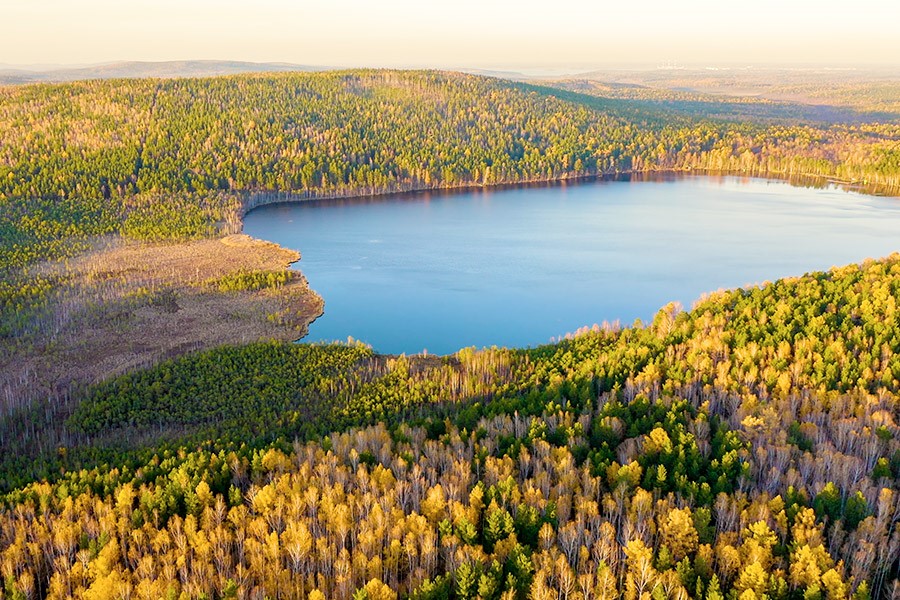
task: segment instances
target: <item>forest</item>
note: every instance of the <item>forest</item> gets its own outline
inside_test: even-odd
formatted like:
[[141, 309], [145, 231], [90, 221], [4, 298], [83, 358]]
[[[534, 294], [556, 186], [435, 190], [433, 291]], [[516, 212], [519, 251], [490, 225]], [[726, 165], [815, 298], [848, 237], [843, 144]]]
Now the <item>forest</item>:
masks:
[[4, 456], [0, 564], [6, 597], [161, 598], [742, 598], [890, 598], [900, 587], [900, 432], [898, 412], [900, 255], [707, 297], [688, 312], [669, 304], [647, 325], [587, 329], [555, 344], [527, 350], [465, 349], [446, 357], [384, 357], [361, 345], [325, 346], [270, 343], [220, 348], [175, 359], [95, 385], [63, 424], [71, 443], [29, 457], [24, 447]]
[[[27, 372], [0, 396], [0, 599], [66, 598], [541, 599], [861, 600], [900, 597], [900, 318], [900, 255], [710, 295], [688, 310], [668, 304], [648, 323], [587, 328], [553, 344], [529, 349], [467, 348], [449, 356], [385, 356], [362, 344], [298, 345], [269, 339], [211, 347], [188, 340], [101, 381], [66, 379], [45, 402], [11, 395], [44, 373]], [[113, 320], [125, 332], [134, 313], [144, 310], [160, 322], [192, 299], [275, 293], [297, 283], [274, 250], [236, 239], [243, 214], [258, 203], [666, 171], [744, 173], [897, 194], [900, 183], [900, 123], [877, 96], [854, 118], [826, 120], [805, 107], [678, 92], [627, 91], [571, 82], [551, 87], [436, 71], [345, 71], [175, 79], [110, 80], [0, 87], [0, 351], [65, 356], [60, 328]], [[170, 255], [205, 244], [235, 267], [177, 270]], [[167, 266], [168, 273], [115, 271], [108, 265], [142, 253]], [[115, 249], [100, 260], [92, 253], [106, 244]], [[866, 101], [854, 87], [852, 107]]]

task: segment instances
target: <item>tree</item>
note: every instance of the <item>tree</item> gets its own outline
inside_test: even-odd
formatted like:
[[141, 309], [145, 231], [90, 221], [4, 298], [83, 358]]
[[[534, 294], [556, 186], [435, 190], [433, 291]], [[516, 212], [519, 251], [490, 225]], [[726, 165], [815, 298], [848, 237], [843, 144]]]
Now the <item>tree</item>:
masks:
[[697, 550], [699, 537], [693, 521], [692, 513], [689, 508], [681, 509], [676, 508], [669, 511], [664, 520], [660, 523], [659, 530], [662, 544], [669, 549], [675, 562], [680, 561]]
[[398, 596], [396, 592], [378, 579], [372, 579], [354, 595], [354, 600], [396, 600]]
[[466, 600], [474, 599], [478, 593], [479, 574], [478, 570], [470, 563], [463, 563], [457, 568], [455, 577], [456, 583], [455, 589], [457, 597]]
[[647, 547], [640, 539], [629, 541], [624, 549], [626, 560], [625, 591], [625, 597], [629, 600], [643, 600], [653, 589], [658, 575], [652, 565], [652, 549]]

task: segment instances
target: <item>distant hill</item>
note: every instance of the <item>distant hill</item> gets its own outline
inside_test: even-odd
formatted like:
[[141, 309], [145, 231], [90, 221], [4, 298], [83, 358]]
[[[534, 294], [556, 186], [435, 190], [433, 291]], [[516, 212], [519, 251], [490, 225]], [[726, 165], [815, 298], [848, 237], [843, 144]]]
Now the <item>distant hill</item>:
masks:
[[[597, 83], [602, 87], [625, 86], [644, 88], [644, 92], [666, 90], [677, 93], [701, 94], [720, 97], [755, 98], [777, 102], [849, 108], [864, 112], [894, 113], [900, 112], [900, 70], [894, 67], [860, 67], [856, 68], [794, 67], [709, 67], [671, 68], [661, 67], [656, 69], [608, 69], [588, 72], [572, 77], [558, 77], [555, 81], [574, 80], [593, 82], [594, 89], [587, 93], [598, 94]], [[639, 91], [630, 95], [616, 89], [615, 97], [637, 97], [645, 94]]]
[[536, 79], [536, 77], [517, 71], [498, 70], [482, 69], [461, 69], [462, 72], [474, 75], [503, 79], [514, 81], [526, 81]]
[[323, 67], [282, 63], [263, 63], [236, 61], [202, 60], [145, 62], [141, 61], [127, 61], [81, 67], [64, 67], [45, 69], [23, 69], [0, 66], [0, 84], [18, 84], [40, 82], [61, 82], [92, 79], [205, 77], [255, 72], [318, 71], [327, 70]]

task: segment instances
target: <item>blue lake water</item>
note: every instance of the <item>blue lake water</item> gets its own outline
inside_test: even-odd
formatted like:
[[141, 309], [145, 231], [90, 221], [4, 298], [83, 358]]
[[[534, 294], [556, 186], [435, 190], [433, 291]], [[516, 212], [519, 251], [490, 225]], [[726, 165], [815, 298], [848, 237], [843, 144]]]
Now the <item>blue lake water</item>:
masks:
[[334, 200], [263, 206], [245, 216], [244, 232], [299, 251], [303, 258], [296, 264], [325, 302], [325, 314], [312, 324], [306, 341], [361, 340], [383, 353], [451, 353], [465, 346], [535, 346], [593, 323], [648, 321], [663, 304], [678, 300], [688, 309], [704, 292], [753, 284], [886, 255], [900, 249], [900, 201], [840, 190], [796, 187], [781, 182], [730, 177], [664, 177], [649, 181], [608, 181], [450, 193], [434, 192], [352, 200]]

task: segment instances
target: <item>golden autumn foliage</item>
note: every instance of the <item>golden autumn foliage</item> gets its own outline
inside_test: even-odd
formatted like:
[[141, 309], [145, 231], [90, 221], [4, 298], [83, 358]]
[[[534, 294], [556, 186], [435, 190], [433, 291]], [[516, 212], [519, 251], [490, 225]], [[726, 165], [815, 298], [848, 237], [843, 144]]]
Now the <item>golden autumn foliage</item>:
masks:
[[[564, 598], [840, 599], [890, 598], [898, 588], [900, 435], [897, 405], [900, 327], [893, 317], [900, 271], [897, 257], [709, 297], [688, 313], [668, 314], [666, 327], [599, 330], [536, 349], [468, 351], [441, 358], [380, 357], [358, 346], [255, 345], [196, 354], [97, 385], [85, 395], [67, 423], [74, 444], [29, 465], [47, 476], [11, 486], [0, 509], [0, 573], [3, 598], [436, 598]], [[133, 436], [169, 431], [171, 444], [141, 446]], [[28, 478], [28, 471], [4, 467], [4, 484]], [[800, 394], [778, 388], [785, 371]]]

